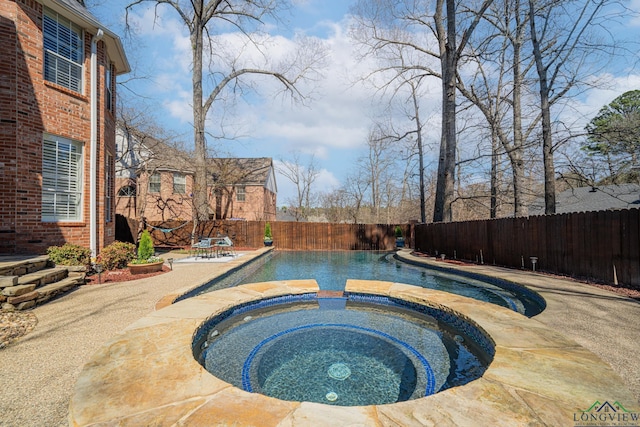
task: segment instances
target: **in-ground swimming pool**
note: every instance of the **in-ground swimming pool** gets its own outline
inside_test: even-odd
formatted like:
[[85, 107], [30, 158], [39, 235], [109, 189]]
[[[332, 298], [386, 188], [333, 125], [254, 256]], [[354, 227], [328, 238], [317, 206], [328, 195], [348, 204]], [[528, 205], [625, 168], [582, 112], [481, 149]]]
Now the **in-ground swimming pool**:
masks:
[[474, 325], [450, 312], [387, 297], [348, 293], [342, 297], [317, 297], [315, 293], [266, 299], [231, 309], [205, 322], [194, 337], [194, 356], [207, 370], [221, 379], [249, 392], [256, 392], [284, 400], [313, 402], [344, 406], [357, 406], [393, 403], [424, 397], [451, 387], [463, 385], [481, 376], [492, 358], [494, 350], [492, 341]]
[[321, 290], [343, 290], [347, 279], [379, 280], [404, 283], [431, 289], [439, 290], [461, 295], [506, 307], [530, 317], [540, 313], [545, 305], [540, 296], [523, 287], [507, 283], [496, 282], [492, 283], [442, 272], [402, 262], [393, 257], [395, 253], [371, 251], [275, 251], [268, 255], [270, 259], [266, 262], [255, 262], [245, 267], [239, 272], [221, 281], [214, 281], [206, 289], [197, 291], [202, 293], [240, 284], [268, 281], [303, 279], [311, 278], [316, 280]]

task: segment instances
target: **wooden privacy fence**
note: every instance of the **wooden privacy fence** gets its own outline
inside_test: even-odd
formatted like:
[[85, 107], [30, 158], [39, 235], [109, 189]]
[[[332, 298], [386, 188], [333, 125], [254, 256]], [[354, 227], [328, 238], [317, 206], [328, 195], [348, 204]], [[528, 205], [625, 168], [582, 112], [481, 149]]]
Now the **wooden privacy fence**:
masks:
[[[377, 224], [344, 224], [293, 222], [274, 221], [270, 223], [275, 248], [286, 250], [393, 250], [395, 246], [395, 225]], [[263, 246], [265, 221], [244, 221], [220, 220], [200, 223], [194, 234], [196, 240], [202, 237], [212, 237], [220, 234], [230, 236], [237, 247], [257, 248]], [[161, 247], [185, 247], [190, 245], [193, 228], [193, 222], [164, 221], [166, 222], [147, 222], [144, 227], [151, 232], [155, 245]], [[138, 221], [131, 220], [118, 222], [130, 230], [121, 231], [117, 234], [137, 236]], [[401, 225], [408, 244], [411, 229], [411, 225]]]
[[432, 254], [445, 254], [446, 258], [455, 258], [511, 267], [532, 269], [532, 257], [537, 257], [536, 270], [613, 284], [617, 283], [640, 290], [640, 209], [624, 210], [589, 212], [450, 223], [419, 224], [415, 226], [415, 249]]

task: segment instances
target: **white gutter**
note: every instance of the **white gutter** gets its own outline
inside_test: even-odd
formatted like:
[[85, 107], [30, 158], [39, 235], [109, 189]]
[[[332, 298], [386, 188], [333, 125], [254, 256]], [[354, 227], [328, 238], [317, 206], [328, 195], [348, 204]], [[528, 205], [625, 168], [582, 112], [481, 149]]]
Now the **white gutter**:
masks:
[[91, 129], [90, 142], [90, 232], [90, 249], [94, 258], [97, 254], [97, 165], [97, 157], [98, 153], [97, 146], [98, 122], [97, 85], [99, 77], [97, 71], [97, 44], [102, 38], [104, 34], [102, 29], [98, 29], [97, 34], [91, 38], [91, 61], [90, 104], [90, 125]]

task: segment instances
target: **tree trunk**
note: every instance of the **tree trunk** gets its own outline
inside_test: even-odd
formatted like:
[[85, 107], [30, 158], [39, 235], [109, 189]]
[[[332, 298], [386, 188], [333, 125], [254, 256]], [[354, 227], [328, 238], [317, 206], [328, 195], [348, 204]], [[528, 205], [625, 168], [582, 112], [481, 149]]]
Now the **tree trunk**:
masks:
[[555, 169], [554, 165], [551, 126], [549, 91], [547, 75], [547, 70], [543, 64], [542, 54], [540, 44], [537, 35], [535, 20], [534, 5], [531, 0], [529, 2], [529, 15], [531, 34], [531, 38], [539, 81], [539, 90], [541, 106], [542, 128], [542, 138], [543, 158], [545, 191], [544, 189], [545, 209], [545, 214], [553, 214], [556, 212], [555, 189]]
[[[209, 212], [207, 192], [206, 165], [207, 152], [205, 136], [205, 114], [203, 102], [202, 71], [203, 39], [203, 29], [201, 23], [197, 21], [202, 8], [202, 2], [194, 2], [194, 22], [192, 29], [191, 37], [193, 60], [192, 85], [193, 89], [194, 144], [195, 150], [195, 170], [193, 195], [193, 199], [195, 215], [200, 221], [207, 221]], [[200, 11], [197, 10], [197, 4], [200, 8]]]
[[492, 142], [491, 168], [490, 175], [490, 218], [493, 219], [497, 217], [497, 209], [498, 205], [497, 200], [498, 188], [498, 181], [497, 177], [498, 171], [498, 139], [495, 130], [492, 130], [492, 134], [491, 138]]
[[446, 42], [444, 46], [444, 51], [441, 56], [443, 101], [442, 136], [440, 151], [440, 158], [438, 170], [434, 211], [434, 222], [448, 222], [452, 220], [452, 205], [454, 192], [456, 156], [456, 75], [457, 61], [455, 0], [446, 0], [447, 18], [447, 29]]
[[527, 210], [523, 200], [524, 180], [523, 142], [522, 123], [522, 94], [523, 78], [521, 68], [521, 61], [520, 56], [523, 37], [523, 31], [520, 19], [520, 2], [516, 0], [515, 7], [516, 31], [515, 39], [513, 42], [513, 78], [514, 82], [513, 93], [513, 132], [514, 132], [512, 149], [508, 150], [509, 156], [513, 170], [514, 214], [516, 217], [527, 216]]

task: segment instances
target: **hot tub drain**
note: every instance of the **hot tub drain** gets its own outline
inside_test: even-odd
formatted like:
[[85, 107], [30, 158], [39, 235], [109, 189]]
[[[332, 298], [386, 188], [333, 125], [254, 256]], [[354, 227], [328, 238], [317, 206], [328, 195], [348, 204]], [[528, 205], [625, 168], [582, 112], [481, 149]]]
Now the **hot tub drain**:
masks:
[[327, 400], [332, 402], [337, 400], [338, 396], [335, 392], [331, 392], [327, 393], [326, 396], [325, 396]]
[[343, 363], [335, 363], [330, 366], [328, 370], [328, 375], [332, 378], [338, 380], [344, 380], [351, 375], [351, 371], [347, 365]]

